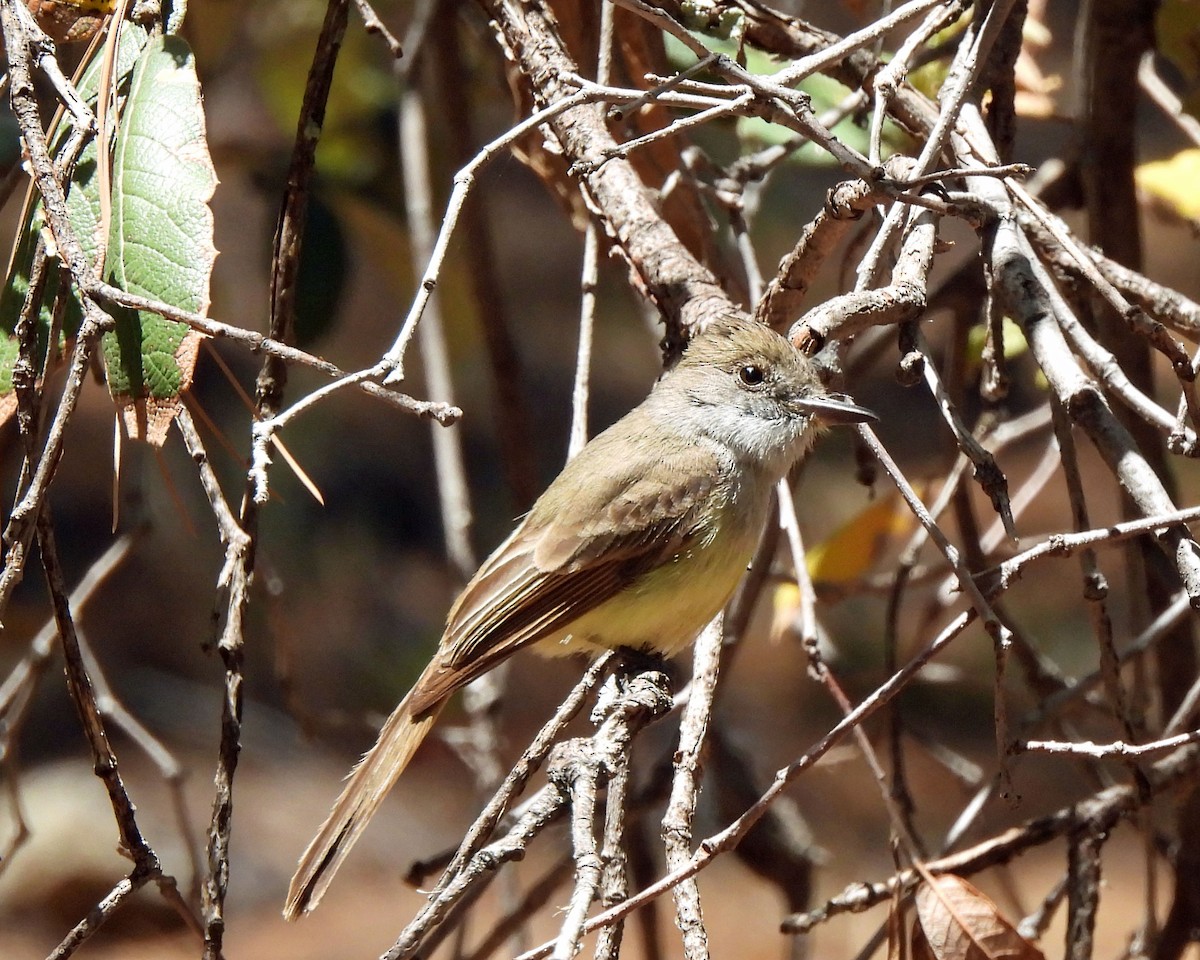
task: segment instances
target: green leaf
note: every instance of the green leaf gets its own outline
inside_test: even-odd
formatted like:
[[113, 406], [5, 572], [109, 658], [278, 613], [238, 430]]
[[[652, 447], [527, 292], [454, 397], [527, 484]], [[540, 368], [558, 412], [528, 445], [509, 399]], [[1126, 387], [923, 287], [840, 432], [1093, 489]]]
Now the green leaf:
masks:
[[[28, 289], [31, 269], [38, 238], [45, 226], [43, 206], [31, 189], [22, 217], [22, 226], [0, 296], [0, 424], [15, 412], [15, 400], [12, 394], [12, 370], [19, 352], [14, 332]], [[72, 227], [88, 259], [94, 259], [101, 241], [96, 232], [99, 221], [99, 195], [96, 174], [96, 145], [93, 139], [84, 148], [77, 161], [67, 193], [67, 206]], [[40, 368], [45, 362], [50, 339], [52, 309], [59, 289], [57, 262], [53, 259], [47, 264], [48, 276], [43, 301], [37, 317], [37, 347], [34, 359]], [[134, 24], [126, 24], [121, 35], [115, 70], [119, 94], [126, 85], [131, 71], [148, 40], [146, 30]], [[54, 349], [57, 354], [78, 329], [82, 313], [77, 299], [72, 293], [67, 301], [62, 330], [58, 331]], [[80, 95], [95, 111], [100, 72], [100, 57], [96, 55], [77, 85]], [[48, 137], [52, 154], [58, 156], [71, 131], [70, 122], [60, 122], [52, 128]]]
[[[209, 281], [215, 256], [212, 215], [208, 205], [217, 179], [207, 149], [200, 91], [191, 50], [180, 37], [151, 38], [139, 27], [123, 30], [116, 68], [124, 103], [114, 145], [112, 213], [105, 262], [105, 277], [119, 288], [195, 312], [207, 310]], [[111, 394], [123, 410], [129, 435], [160, 444], [178, 407], [180, 394], [190, 384], [200, 337], [185, 326], [146, 312], [114, 312], [118, 328], [103, 337], [102, 349]], [[0, 423], [13, 413], [12, 370], [18, 354], [13, 332], [27, 292], [34, 251], [45, 221], [40, 201], [30, 204], [0, 302], [0, 359]], [[71, 225], [89, 260], [95, 260], [101, 247], [97, 147], [94, 140], [87, 144], [77, 162], [66, 199]], [[59, 280], [51, 262], [46, 296], [38, 317], [38, 364], [42, 363], [50, 346], [51, 316]], [[57, 353], [77, 329], [82, 311], [72, 295], [54, 348]], [[99, 71], [98, 58], [86, 72], [78, 88], [86, 100], [95, 105]], [[56, 153], [70, 130], [64, 124], [51, 135]]]
[[[837, 81], [821, 74], [815, 74], [804, 79], [797, 88], [809, 96], [814, 113], [819, 115], [841, 103], [850, 93], [849, 89]], [[758, 117], [738, 117], [736, 127], [739, 139], [767, 145], [779, 145], [792, 142], [798, 136], [794, 130]], [[852, 117], [846, 117], [834, 126], [830, 132], [840, 141], [853, 149], [865, 154], [869, 148], [869, 132]], [[836, 166], [838, 161], [817, 144], [808, 142], [788, 158], [789, 163], [801, 166]], [[891, 133], [885, 126], [885, 132]]]
[[[114, 147], [112, 216], [106, 270], [111, 283], [126, 291], [146, 296], [189, 311], [204, 313], [208, 306], [210, 277], [215, 256], [212, 213], [208, 205], [217, 181], [207, 147], [203, 109], [193, 56], [183, 38], [170, 36], [151, 40], [133, 70], [126, 105]], [[103, 352], [111, 395], [124, 409], [129, 435], [160, 444], [180, 402], [180, 395], [190, 384], [200, 337], [186, 326], [145, 311], [125, 311], [116, 316], [117, 328], [103, 337]]]

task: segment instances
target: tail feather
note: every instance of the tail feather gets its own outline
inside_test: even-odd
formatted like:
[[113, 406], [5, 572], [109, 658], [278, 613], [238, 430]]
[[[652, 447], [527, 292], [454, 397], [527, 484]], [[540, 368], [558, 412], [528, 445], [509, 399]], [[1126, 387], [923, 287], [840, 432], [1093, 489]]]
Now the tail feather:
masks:
[[404, 770], [433, 725], [444, 704], [440, 702], [418, 715], [414, 715], [410, 705], [414, 695], [411, 691], [395, 709], [383, 726], [375, 744], [352, 770], [342, 792], [322, 826], [301, 857], [290, 885], [284, 911], [286, 919], [293, 920], [313, 909], [320, 901], [337, 870], [388, 792]]

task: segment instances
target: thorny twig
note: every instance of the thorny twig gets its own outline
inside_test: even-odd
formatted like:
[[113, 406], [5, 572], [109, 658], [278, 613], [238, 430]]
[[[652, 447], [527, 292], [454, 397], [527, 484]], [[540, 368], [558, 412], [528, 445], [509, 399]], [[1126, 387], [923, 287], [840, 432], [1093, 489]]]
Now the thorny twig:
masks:
[[[65, 193], [48, 150], [33, 81], [33, 68], [53, 60], [53, 47], [33, 22], [25, 5], [7, 0], [0, 5], [0, 18], [9, 66], [11, 105], [24, 136], [33, 182], [42, 198], [47, 224], [53, 235], [57, 249], [77, 289], [85, 289], [91, 267], [72, 228], [66, 206]], [[77, 336], [64, 388], [35, 463], [26, 464], [24, 493], [9, 515], [3, 536], [7, 546], [4, 569], [0, 577], [0, 612], [6, 607], [10, 595], [23, 574], [28, 550], [50, 485], [62, 455], [66, 427], [77, 404], [95, 340], [112, 322], [90, 297], [82, 297], [84, 317]]]

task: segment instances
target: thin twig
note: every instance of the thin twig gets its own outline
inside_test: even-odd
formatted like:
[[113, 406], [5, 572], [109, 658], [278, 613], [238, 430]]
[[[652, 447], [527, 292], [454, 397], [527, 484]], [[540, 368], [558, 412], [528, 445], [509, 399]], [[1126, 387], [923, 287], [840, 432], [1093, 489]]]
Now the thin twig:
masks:
[[1062, 755], [1072, 755], [1098, 759], [1126, 759], [1142, 757], [1172, 750], [1180, 746], [1200, 741], [1200, 730], [1193, 731], [1138, 744], [1116, 741], [1100, 744], [1090, 741], [1063, 742], [1059, 741], [1028, 740], [1017, 743], [1018, 748], [1026, 751]]
[[[48, 149], [32, 75], [33, 65], [42, 66], [54, 60], [54, 47], [37, 27], [25, 5], [11, 0], [0, 2], [0, 19], [9, 67], [11, 104], [25, 143], [33, 183], [41, 197], [47, 223], [59, 253], [77, 287], [83, 291], [90, 276], [90, 264], [72, 228], [62, 185]], [[36, 463], [25, 473], [27, 483], [23, 494], [11, 513], [3, 537], [8, 547], [0, 580], [0, 615], [23, 573], [29, 547], [49, 487], [61, 458], [66, 426], [75, 410], [96, 337], [112, 323], [89, 296], [82, 296], [83, 317], [62, 394]]]
[[[385, 956], [386, 960], [405, 960], [439, 937], [438, 930], [445, 931], [445, 921], [506, 862], [523, 857], [530, 842], [564, 812], [571, 799], [569, 785], [576, 776], [571, 771], [572, 765], [581, 764], [609, 771], [619, 767], [636, 731], [670, 709], [671, 699], [666, 690], [666, 678], [661, 673], [651, 672], [633, 676], [621, 689], [601, 704], [605, 707], [601, 724], [592, 738], [560, 744], [551, 762], [554, 769], [548, 772], [548, 784], [531, 799], [507, 834], [479, 850], [463, 862], [459, 870], [447, 872], [425, 908], [402, 932]], [[593, 682], [599, 673], [594, 664]]]
[[96, 692], [81, 649], [59, 561], [54, 531], [47, 508], [38, 519], [37, 533], [40, 556], [51, 598], [58, 635], [63, 649], [68, 687], [91, 751], [96, 774], [104, 783], [117, 827], [123, 852], [133, 861], [133, 869], [110, 897], [103, 900], [68, 936], [52, 956], [68, 957], [98, 930], [125, 901], [124, 889], [131, 891], [153, 881], [164, 897], [188, 918], [190, 914], [178, 893], [174, 878], [163, 873], [158, 856], [145, 838], [136, 818], [136, 810], [123, 780], [96, 697]]
[[[1111, 829], [1122, 818], [1134, 811], [1144, 801], [1139, 790], [1131, 785], [1119, 785], [1104, 790], [1073, 804], [1006, 830], [964, 850], [927, 862], [924, 867], [933, 875], [952, 874], [967, 876], [995, 865], [1010, 862], [1021, 853], [1067, 834], [1082, 823], [1097, 828]], [[891, 899], [897, 890], [910, 891], [921, 878], [915, 870], [905, 870], [883, 881], [856, 883], [818, 908], [786, 919], [781, 927], [787, 933], [803, 933], [835, 916], [849, 912], [859, 912]], [[1185, 779], [1194, 776], [1200, 756], [1200, 748], [1190, 744], [1180, 748], [1149, 769], [1151, 789], [1156, 794], [1169, 790]]]
[[355, 6], [363, 20], [364, 26], [368, 33], [379, 36], [386, 44], [391, 55], [398, 60], [404, 55], [402, 44], [390, 31], [374, 9], [369, 0], [354, 0]]
[[[410, 86], [401, 95], [398, 148], [401, 156], [406, 209], [414, 273], [432, 259], [435, 231], [432, 219], [432, 187], [424, 101], [418, 86]], [[447, 554], [459, 583], [465, 584], [478, 565], [469, 539], [472, 517], [459, 431], [442, 429], [435, 424], [431, 433], [440, 510]], [[448, 352], [438, 300], [431, 293], [420, 330], [419, 346], [428, 389], [432, 397], [453, 407], [454, 391]]]
[[[733, 849], [741, 838], [753, 828], [774, 802], [798, 776], [810, 768], [850, 730], [890, 702], [930, 660], [938, 655], [976, 619], [975, 611], [967, 610], [957, 616], [910, 661], [881, 685], [807, 751], [789, 765], [776, 772], [773, 782], [745, 812], [723, 829], [703, 840], [687, 863], [672, 871], [620, 904], [593, 916], [585, 928], [586, 932], [605, 926], [627, 916], [648, 902], [671, 890], [679, 883], [696, 875], [718, 856]], [[548, 955], [550, 946], [543, 945], [520, 956], [516, 960], [537, 960]]]
[[[710, 724], [714, 697], [719, 677], [724, 617], [719, 615], [700, 635], [694, 644], [691, 692], [681, 717], [679, 744], [674, 756], [674, 770], [671, 793], [661, 822], [667, 867], [670, 871], [683, 866], [692, 855], [693, 825], [702, 770], [702, 757]], [[708, 941], [698, 887], [690, 877], [672, 890], [676, 906], [676, 923], [682, 935], [683, 956], [689, 960], [705, 960], [709, 955]]]
[[[257, 381], [251, 455], [237, 528], [245, 532], [245, 539], [227, 540], [224, 566], [218, 578], [219, 601], [223, 601], [224, 617], [216, 647], [224, 668], [224, 696], [214, 786], [214, 799], [207, 846], [207, 872], [202, 892], [205, 927], [204, 960], [221, 960], [226, 923], [224, 913], [230, 875], [230, 844], [233, 809], [233, 786], [240, 750], [244, 677], [244, 622], [254, 566], [260, 506], [268, 495], [267, 471], [270, 464], [271, 434], [262, 423], [280, 412], [287, 370], [276, 357], [266, 356]], [[307, 79], [289, 166], [288, 184], [274, 238], [271, 285], [269, 332], [272, 339], [285, 342], [291, 335], [295, 311], [296, 279], [307, 208], [307, 197], [334, 69], [348, 19], [348, 0], [329, 0]]]
[[472, 162], [463, 167], [454, 178], [454, 187], [443, 217], [438, 235], [420, 281], [417, 294], [395, 341], [384, 357], [379, 369], [387, 373], [385, 383], [393, 383], [403, 379], [403, 364], [408, 344], [436, 286], [451, 237], [460, 217], [464, 205], [479, 171], [525, 134], [558, 115], [594, 100], [595, 94], [581, 92], [542, 108], [498, 137], [481, 149]]

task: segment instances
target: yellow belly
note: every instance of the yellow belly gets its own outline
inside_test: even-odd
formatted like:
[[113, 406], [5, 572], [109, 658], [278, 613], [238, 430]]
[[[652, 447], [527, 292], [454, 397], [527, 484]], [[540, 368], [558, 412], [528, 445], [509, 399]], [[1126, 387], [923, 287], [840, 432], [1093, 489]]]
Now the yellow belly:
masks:
[[725, 606], [743, 575], [757, 545], [766, 505], [750, 504], [750, 509], [729, 508], [715, 535], [699, 541], [688, 550], [630, 584], [625, 590], [575, 620], [558, 636], [539, 641], [533, 649], [545, 656], [559, 656], [575, 653], [594, 653], [606, 649], [622, 647], [645, 650], [671, 657], [689, 644], [711, 619]]

